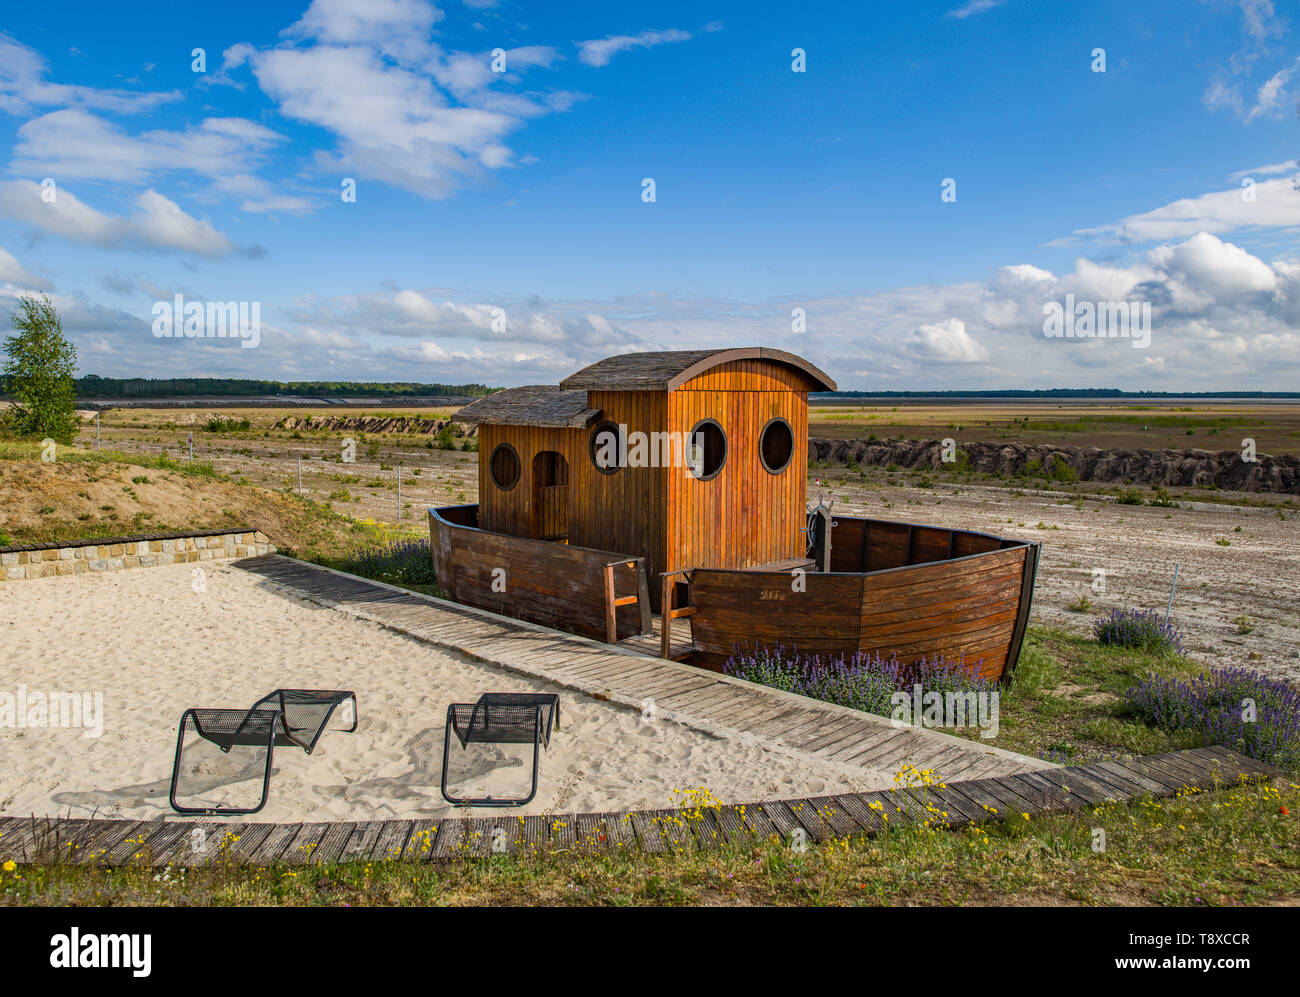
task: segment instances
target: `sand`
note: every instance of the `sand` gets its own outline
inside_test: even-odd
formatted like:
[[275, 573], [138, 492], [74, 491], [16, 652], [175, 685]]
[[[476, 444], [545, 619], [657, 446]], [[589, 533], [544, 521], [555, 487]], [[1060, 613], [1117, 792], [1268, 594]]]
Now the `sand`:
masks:
[[[200, 706], [247, 707], [277, 687], [351, 689], [358, 697], [360, 724], [357, 732], [326, 731], [312, 756], [291, 748], [276, 749], [269, 801], [258, 820], [302, 821], [445, 817], [458, 812], [439, 795], [446, 707], [490, 691], [558, 692], [561, 697], [561, 725], [541, 759], [540, 789], [532, 804], [505, 813], [550, 813], [669, 807], [681, 801], [681, 791], [705, 787], [718, 800], [734, 802], [882, 789], [893, 783], [883, 772], [852, 773], [808, 755], [705, 734], [662, 718], [649, 723], [634, 711], [455, 655], [313, 602], [230, 565], [205, 565], [203, 591], [195, 591], [193, 565], [178, 565], [107, 574], [30, 580], [0, 585], [0, 809], [4, 815], [119, 816], [145, 820], [171, 814], [167, 796], [178, 722], [186, 708]], [[530, 780], [531, 747], [473, 745], [468, 753], [452, 738], [452, 788], [522, 795]], [[225, 757], [201, 740], [185, 787], [202, 790], [188, 799], [243, 804], [261, 790], [255, 749], [237, 748]], [[21, 725], [5, 716], [5, 699], [15, 702], [21, 689], [31, 704], [36, 693], [69, 692], [102, 696], [102, 730]]]

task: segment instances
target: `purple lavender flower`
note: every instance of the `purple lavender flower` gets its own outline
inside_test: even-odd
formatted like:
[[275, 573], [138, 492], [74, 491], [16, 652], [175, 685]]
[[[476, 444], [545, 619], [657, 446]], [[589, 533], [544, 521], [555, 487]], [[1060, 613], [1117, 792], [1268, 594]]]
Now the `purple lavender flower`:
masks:
[[427, 538], [392, 542], [378, 547], [373, 547], [355, 554], [343, 563], [341, 570], [396, 585], [431, 585], [437, 583]]
[[1243, 667], [1213, 668], [1189, 680], [1153, 674], [1126, 693], [1126, 700], [1133, 713], [1152, 725], [1169, 732], [1192, 731], [1206, 743], [1222, 745], [1246, 755], [1288, 769], [1300, 768], [1300, 687]]
[[960, 659], [922, 658], [906, 664], [895, 653], [886, 657], [877, 652], [866, 653], [861, 651], [833, 656], [804, 653], [778, 645], [774, 647], [738, 648], [724, 664], [723, 672], [754, 682], [882, 716], [890, 716], [893, 711], [891, 697], [899, 691], [910, 692], [917, 683], [927, 692], [974, 692], [991, 693], [997, 689], [997, 682], [979, 677], [977, 667], [973, 668]]
[[1096, 638], [1102, 644], [1152, 652], [1172, 652], [1182, 655], [1183, 651], [1181, 633], [1171, 624], [1165, 622], [1156, 610], [1113, 610], [1108, 617], [1094, 621], [1094, 634]]

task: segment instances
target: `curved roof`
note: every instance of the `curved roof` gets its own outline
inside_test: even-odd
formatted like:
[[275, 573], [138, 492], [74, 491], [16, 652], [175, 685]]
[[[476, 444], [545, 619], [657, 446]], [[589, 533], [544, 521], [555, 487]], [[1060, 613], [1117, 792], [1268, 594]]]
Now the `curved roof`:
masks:
[[553, 428], [584, 428], [600, 413], [587, 407], [586, 391], [565, 391], [553, 385], [535, 385], [512, 388], [494, 392], [458, 410], [452, 417], [454, 421], [470, 424], [489, 424], [520, 425]]
[[562, 389], [617, 390], [674, 390], [686, 382], [712, 368], [733, 361], [759, 359], [782, 363], [803, 372], [816, 383], [814, 390], [835, 391], [835, 382], [813, 364], [794, 354], [775, 349], [751, 347], [722, 350], [665, 351], [623, 354], [602, 360], [588, 366], [560, 382]]

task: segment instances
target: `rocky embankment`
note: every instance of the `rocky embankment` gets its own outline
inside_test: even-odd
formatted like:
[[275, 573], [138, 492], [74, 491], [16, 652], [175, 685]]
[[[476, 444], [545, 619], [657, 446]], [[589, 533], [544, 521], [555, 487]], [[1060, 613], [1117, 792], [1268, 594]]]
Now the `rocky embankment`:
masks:
[[[997, 476], [1025, 476], [1072, 480], [1170, 486], [1215, 486], [1221, 489], [1255, 492], [1300, 493], [1300, 458], [1291, 455], [1275, 456], [1259, 454], [1254, 462], [1245, 461], [1240, 451], [1121, 449], [1117, 450], [1008, 443], [967, 442], [959, 445], [959, 459], [965, 469]], [[938, 469], [943, 467], [941, 441], [887, 440], [879, 441], [810, 439], [808, 459], [827, 463]]]
[[276, 422], [276, 428], [305, 431], [310, 430], [345, 431], [379, 434], [405, 434], [438, 435], [449, 429], [449, 435], [455, 438], [474, 438], [477, 434], [477, 426], [450, 421], [410, 416], [381, 417], [377, 416], [310, 416], [300, 417], [288, 416]]

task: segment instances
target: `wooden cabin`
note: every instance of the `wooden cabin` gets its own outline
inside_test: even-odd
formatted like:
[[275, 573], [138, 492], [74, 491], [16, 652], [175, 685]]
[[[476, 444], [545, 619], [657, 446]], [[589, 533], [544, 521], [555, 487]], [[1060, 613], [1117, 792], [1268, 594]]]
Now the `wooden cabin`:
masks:
[[479, 503], [429, 510], [431, 555], [440, 588], [457, 602], [715, 669], [740, 645], [792, 646], [817, 655], [862, 652], [960, 660], [986, 677], [1006, 679], [1017, 659], [1028, 619], [1040, 545], [972, 531], [807, 512], [808, 392], [835, 389], [834, 381], [804, 359], [776, 349], [628, 353], [594, 363], [554, 386], [528, 386], [498, 392], [461, 409], [455, 418], [479, 426]]
[[[461, 409], [456, 420], [479, 425], [479, 529], [513, 536], [556, 541], [643, 557], [650, 578], [686, 567], [745, 568], [803, 560], [805, 548], [808, 415], [808, 392], [835, 389], [834, 381], [808, 361], [777, 349], [742, 349], [637, 353], [611, 357], [586, 367], [555, 386], [529, 386], [497, 392]], [[658, 610], [657, 589], [650, 597]]]

